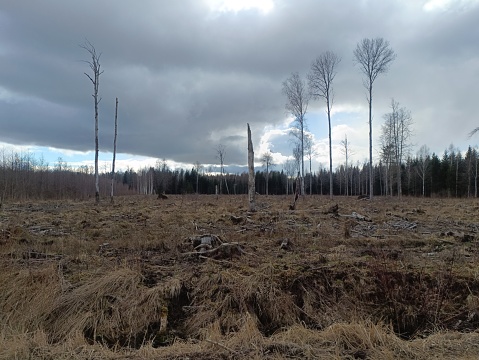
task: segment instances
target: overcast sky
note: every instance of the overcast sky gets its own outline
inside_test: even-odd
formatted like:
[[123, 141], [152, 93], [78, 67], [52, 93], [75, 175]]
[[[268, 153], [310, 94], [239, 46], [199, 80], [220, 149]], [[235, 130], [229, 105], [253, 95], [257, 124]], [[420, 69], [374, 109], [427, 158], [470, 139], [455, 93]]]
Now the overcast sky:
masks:
[[[440, 155], [452, 144], [462, 150], [479, 143], [479, 136], [468, 139], [468, 133], [479, 125], [477, 106], [479, 99], [479, 0], [268, 0], [264, 1], [192, 0], [101, 0], [66, 1], [62, 0], [1, 0], [0, 8], [0, 142], [52, 156], [61, 156], [72, 160], [93, 161], [94, 135], [93, 86], [84, 73], [91, 71], [84, 60], [90, 60], [88, 53], [79, 46], [88, 39], [101, 54], [100, 103], [100, 149], [103, 153], [112, 152], [115, 98], [119, 97], [118, 150], [123, 160], [165, 158], [173, 164], [215, 163], [215, 149], [220, 143], [226, 146], [225, 163], [244, 165], [247, 161], [246, 122], [251, 125], [256, 156], [270, 150], [278, 164], [292, 154], [288, 131], [292, 119], [285, 109], [286, 100], [281, 92], [282, 82], [294, 71], [305, 77], [313, 60], [324, 51], [333, 51], [342, 58], [334, 83], [335, 98], [332, 121], [334, 167], [345, 160], [339, 149], [340, 141], [347, 135], [354, 153], [354, 161], [364, 161], [368, 155], [368, 119], [366, 93], [361, 72], [353, 60], [353, 50], [363, 38], [384, 37], [398, 56], [387, 74], [380, 75], [374, 84], [373, 104], [374, 152], [377, 156], [381, 123], [392, 98], [411, 111], [414, 123], [413, 154], [423, 143]], [[316, 163], [328, 164], [327, 125], [324, 103], [318, 100], [310, 103], [306, 117], [317, 148]]]

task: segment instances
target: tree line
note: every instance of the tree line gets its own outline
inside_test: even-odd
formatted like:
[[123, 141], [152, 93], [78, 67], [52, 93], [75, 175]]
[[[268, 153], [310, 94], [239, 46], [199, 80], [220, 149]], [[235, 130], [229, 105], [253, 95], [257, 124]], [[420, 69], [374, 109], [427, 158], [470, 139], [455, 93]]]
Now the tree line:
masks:
[[[72, 167], [60, 157], [54, 166], [45, 161], [42, 155], [38, 160], [33, 154], [17, 152], [3, 148], [0, 152], [0, 204], [6, 201], [44, 200], [55, 199], [90, 199], [96, 192], [95, 176], [93, 168], [88, 166]], [[109, 195], [111, 187], [111, 173], [105, 173], [99, 176], [98, 186], [99, 194], [105, 197]], [[123, 174], [116, 173], [114, 179], [117, 195], [135, 194], [136, 192], [122, 183]]]
[[[407, 156], [404, 161], [397, 163], [393, 156], [388, 157], [386, 153], [373, 168], [374, 196], [398, 196], [401, 192], [404, 196], [429, 197], [478, 197], [478, 174], [479, 156], [477, 148], [470, 147], [463, 154], [451, 144], [442, 155], [429, 152], [427, 146], [422, 146], [415, 156]], [[95, 174], [92, 168], [87, 166], [73, 168], [60, 158], [54, 165], [50, 165], [41, 158], [37, 160], [31, 153], [24, 154], [4, 149], [0, 153], [0, 187], [2, 199], [8, 201], [42, 200], [55, 199], [90, 199], [95, 192]], [[222, 194], [248, 194], [248, 171], [238, 174], [223, 173], [221, 174], [205, 172], [200, 166], [195, 166], [191, 169], [170, 169], [165, 162], [158, 161], [156, 166], [138, 170], [130, 169], [116, 172], [113, 177], [117, 195], [132, 195], [136, 194], [153, 195], [162, 193], [169, 194], [216, 194], [221, 183], [224, 183]], [[331, 173], [327, 167], [306, 173], [304, 184], [305, 194], [318, 195], [330, 195], [331, 187], [335, 196], [355, 196], [368, 194], [369, 184], [369, 161], [347, 165], [343, 163]], [[294, 173], [289, 172], [285, 163], [282, 168], [273, 170], [265, 167], [255, 173], [255, 186], [257, 194], [285, 195], [292, 194], [295, 190]], [[106, 169], [99, 177], [99, 190], [101, 196], [108, 197], [111, 184], [111, 172]]]

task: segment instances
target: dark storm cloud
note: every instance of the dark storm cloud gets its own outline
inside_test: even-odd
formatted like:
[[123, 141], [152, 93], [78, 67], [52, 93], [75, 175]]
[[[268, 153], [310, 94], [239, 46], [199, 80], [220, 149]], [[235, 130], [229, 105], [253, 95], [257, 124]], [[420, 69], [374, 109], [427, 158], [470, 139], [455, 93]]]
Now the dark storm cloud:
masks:
[[[477, 45], [479, 8], [475, 2], [458, 2], [462, 5], [431, 11], [424, 11], [425, 1], [276, 1], [273, 10], [265, 15], [255, 10], [222, 13], [212, 12], [203, 1], [96, 1], [68, 2], [57, 0], [23, 2], [7, 0], [0, 7], [0, 141], [18, 144], [32, 144], [84, 151], [93, 149], [93, 112], [92, 85], [83, 73], [88, 71], [88, 53], [78, 46], [88, 39], [101, 54], [102, 75], [100, 79], [100, 148], [111, 151], [115, 96], [120, 100], [118, 151], [126, 153], [171, 159], [177, 162], [215, 162], [215, 146], [221, 143], [227, 146], [226, 162], [240, 164], [245, 163], [246, 123], [250, 123], [257, 144], [266, 124], [281, 124], [285, 121], [284, 99], [281, 93], [281, 83], [294, 70], [306, 75], [312, 60], [323, 51], [332, 50], [342, 57], [335, 83], [335, 105], [338, 109], [365, 108], [366, 104], [361, 72], [353, 64], [353, 49], [362, 38], [380, 36], [388, 39], [398, 56], [389, 73], [377, 79], [374, 98], [376, 130], [392, 96], [412, 111], [418, 136], [433, 149], [466, 143], [467, 131], [477, 126], [474, 107], [479, 69]], [[321, 102], [314, 101], [309, 111], [323, 111]], [[436, 132], [427, 140], [425, 136], [433, 126], [445, 130]], [[464, 130], [459, 130], [452, 119], [461, 120]]]

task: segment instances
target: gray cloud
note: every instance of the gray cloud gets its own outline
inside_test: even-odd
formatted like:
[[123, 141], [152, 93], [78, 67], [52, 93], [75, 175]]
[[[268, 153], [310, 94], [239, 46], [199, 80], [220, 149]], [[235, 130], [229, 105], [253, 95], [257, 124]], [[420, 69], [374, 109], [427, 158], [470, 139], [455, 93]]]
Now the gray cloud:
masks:
[[[78, 46], [88, 38], [101, 54], [102, 75], [100, 81], [100, 148], [111, 151], [113, 134], [114, 98], [120, 98], [118, 151], [125, 153], [172, 159], [177, 162], [214, 162], [216, 146], [221, 142], [227, 146], [227, 163], [245, 164], [246, 122], [252, 126], [255, 143], [259, 143], [265, 125], [282, 124], [285, 120], [284, 99], [281, 93], [281, 83], [294, 70], [306, 74], [313, 59], [323, 51], [332, 50], [342, 57], [335, 83], [335, 106], [345, 109], [365, 108], [367, 104], [361, 74], [353, 62], [353, 49], [362, 38], [380, 36], [387, 39], [398, 55], [389, 73], [378, 78], [374, 91], [375, 134], [379, 135], [382, 114], [386, 112], [392, 97], [411, 110], [415, 121], [416, 143], [426, 143], [433, 151], [440, 152], [451, 143], [463, 147], [473, 140], [467, 139], [467, 132], [478, 125], [475, 106], [479, 68], [479, 51], [477, 47], [479, 6], [476, 2], [452, 2], [448, 8], [432, 11], [424, 11], [425, 1], [324, 1], [308, 0], [296, 1], [276, 0], [274, 9], [266, 14], [251, 10], [234, 13], [215, 13], [199, 0], [171, 1], [96, 1], [68, 2], [57, 0], [19, 2], [6, 0], [0, 6], [0, 141], [16, 144], [30, 144], [85, 151], [93, 149], [93, 114], [92, 85], [83, 73], [88, 71], [88, 54]], [[310, 105], [310, 113], [324, 111], [322, 102], [316, 101]], [[338, 118], [347, 123], [349, 114], [339, 113]], [[276, 150], [284, 148], [275, 141]]]

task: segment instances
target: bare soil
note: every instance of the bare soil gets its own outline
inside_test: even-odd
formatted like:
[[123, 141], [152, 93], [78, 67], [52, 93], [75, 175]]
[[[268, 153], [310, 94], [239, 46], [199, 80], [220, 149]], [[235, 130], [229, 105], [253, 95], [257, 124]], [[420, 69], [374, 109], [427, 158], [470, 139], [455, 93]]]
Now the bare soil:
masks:
[[0, 359], [385, 359], [476, 359], [479, 355], [479, 202], [475, 199], [458, 199], [377, 198], [371, 201], [352, 198], [303, 197], [298, 200], [295, 210], [288, 210], [293, 198], [281, 196], [257, 197], [257, 211], [248, 213], [247, 196], [207, 196], [185, 195], [166, 198], [134, 196], [116, 198], [115, 203], [57, 202], [5, 204], [0, 213]]

